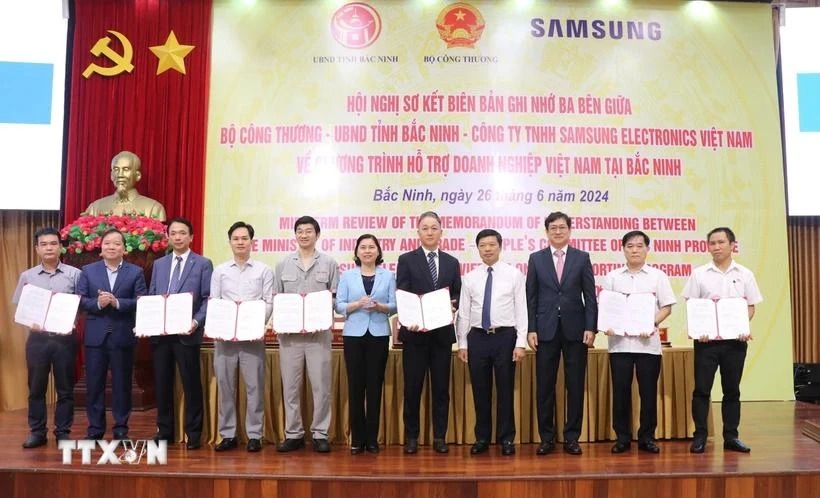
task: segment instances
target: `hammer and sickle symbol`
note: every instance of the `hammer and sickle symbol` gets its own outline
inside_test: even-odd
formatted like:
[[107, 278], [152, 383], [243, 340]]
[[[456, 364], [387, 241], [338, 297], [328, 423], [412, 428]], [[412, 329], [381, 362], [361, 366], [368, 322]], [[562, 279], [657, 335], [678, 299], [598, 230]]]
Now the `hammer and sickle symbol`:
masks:
[[106, 67], [100, 66], [91, 62], [82, 74], [85, 79], [89, 78], [93, 73], [97, 73], [103, 76], [114, 76], [124, 72], [130, 72], [135, 68], [131, 62], [133, 55], [133, 51], [131, 43], [125, 36], [118, 32], [113, 30], [108, 30], [108, 32], [116, 37], [121, 43], [123, 47], [123, 54], [118, 53], [108, 46], [112, 39], [107, 36], [99, 39], [89, 51], [96, 56], [103, 56], [115, 63], [113, 67]]

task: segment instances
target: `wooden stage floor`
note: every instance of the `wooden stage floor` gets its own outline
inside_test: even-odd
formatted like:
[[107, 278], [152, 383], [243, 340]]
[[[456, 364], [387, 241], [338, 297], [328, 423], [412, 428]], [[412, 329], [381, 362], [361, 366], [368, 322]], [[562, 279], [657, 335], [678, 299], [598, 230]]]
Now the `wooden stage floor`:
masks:
[[[470, 456], [468, 446], [450, 445], [450, 455], [435, 455], [429, 446], [422, 447], [418, 455], [404, 455], [401, 446], [384, 447], [379, 455], [350, 455], [347, 447], [335, 444], [331, 454], [315, 454], [310, 448], [287, 454], [277, 454], [272, 444], [266, 444], [261, 453], [249, 454], [244, 449], [218, 454], [209, 445], [195, 451], [187, 451], [182, 444], [169, 444], [167, 465], [82, 465], [76, 451], [72, 465], [63, 465], [61, 453], [52, 437], [46, 447], [25, 450], [20, 447], [27, 434], [25, 410], [0, 413], [0, 432], [4, 443], [0, 449], [0, 498], [83, 496], [145, 497], [150, 496], [243, 497], [408, 496], [476, 497], [533, 496], [556, 497], [675, 496], [698, 497], [820, 497], [820, 444], [800, 433], [806, 420], [820, 419], [820, 406], [796, 402], [744, 402], [740, 437], [753, 448], [751, 455], [723, 451], [720, 438], [710, 439], [706, 454], [693, 455], [688, 452], [689, 440], [659, 441], [663, 453], [654, 456], [637, 451], [636, 443], [629, 454], [611, 455], [611, 443], [582, 444], [583, 456], [569, 456], [560, 451], [541, 457], [535, 455], [536, 445], [519, 445], [515, 457], [502, 457], [494, 446], [486, 455]], [[133, 413], [130, 437], [137, 439], [152, 437], [154, 411]], [[78, 410], [74, 433], [84, 434], [85, 416]], [[715, 428], [720, 428], [720, 409], [715, 404]], [[102, 453], [95, 451], [93, 461]]]

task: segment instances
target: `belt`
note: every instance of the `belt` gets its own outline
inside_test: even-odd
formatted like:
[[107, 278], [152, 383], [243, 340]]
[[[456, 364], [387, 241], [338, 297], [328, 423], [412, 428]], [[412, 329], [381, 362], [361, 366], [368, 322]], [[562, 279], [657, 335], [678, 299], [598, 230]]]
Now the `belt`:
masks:
[[511, 326], [500, 326], [498, 327], [492, 327], [488, 329], [477, 327], [472, 327], [471, 331], [487, 334], [492, 334], [512, 332], [515, 333], [516, 331], [515, 327]]

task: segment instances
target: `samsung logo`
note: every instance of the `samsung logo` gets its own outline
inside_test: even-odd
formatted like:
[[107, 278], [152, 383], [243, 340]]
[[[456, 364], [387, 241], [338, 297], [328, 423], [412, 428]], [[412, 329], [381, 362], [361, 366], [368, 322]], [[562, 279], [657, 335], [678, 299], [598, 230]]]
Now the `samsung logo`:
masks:
[[553, 38], [575, 38], [647, 40], [656, 41], [660, 40], [662, 36], [662, 29], [660, 23], [656, 22], [610, 20], [608, 21], [599, 19], [592, 20], [580, 19], [552, 19], [532, 18], [531, 23], [531, 36], [538, 38], [546, 37]]

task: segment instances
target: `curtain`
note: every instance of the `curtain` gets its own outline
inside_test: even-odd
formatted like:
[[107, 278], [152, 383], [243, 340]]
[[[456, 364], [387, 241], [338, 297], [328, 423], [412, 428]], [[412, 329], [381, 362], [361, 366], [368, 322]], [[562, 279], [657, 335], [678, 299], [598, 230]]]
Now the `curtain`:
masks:
[[792, 307], [794, 362], [820, 363], [820, 217], [790, 217], [788, 225], [789, 268], [791, 272], [790, 285], [792, 300]]
[[[154, 198], [164, 205], [168, 217], [185, 216], [193, 222], [195, 230], [202, 228], [209, 78], [212, 0], [74, 0], [73, 51], [71, 62], [67, 163], [64, 203], [64, 214], [67, 221], [73, 220], [94, 200], [112, 194], [114, 190], [110, 177], [110, 161], [120, 150], [130, 150], [141, 158], [142, 178], [137, 187], [141, 194]], [[122, 43], [108, 29], [125, 35], [133, 50], [133, 71], [108, 77], [93, 73], [86, 79], [83, 74], [92, 62], [100, 66], [115, 66], [114, 62], [102, 56], [94, 56], [90, 51], [101, 38], [110, 37], [108, 48], [119, 54], [125, 53]], [[172, 69], [156, 75], [159, 60], [148, 47], [165, 45], [172, 29], [179, 43], [196, 47], [183, 59], [186, 75]], [[201, 251], [201, 237], [194, 237], [193, 250]]]

